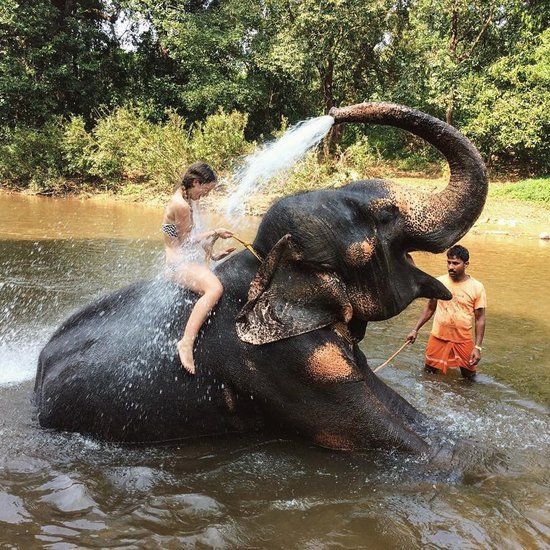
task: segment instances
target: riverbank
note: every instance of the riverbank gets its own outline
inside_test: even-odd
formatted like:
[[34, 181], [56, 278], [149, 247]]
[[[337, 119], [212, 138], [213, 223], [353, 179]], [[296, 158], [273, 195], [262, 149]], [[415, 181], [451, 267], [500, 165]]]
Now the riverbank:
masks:
[[[541, 234], [550, 234], [550, 205], [542, 203], [540, 204], [499, 195], [499, 191], [511, 182], [497, 182], [491, 184], [483, 213], [474, 225], [470, 232], [474, 234], [487, 234], [539, 238]], [[397, 177], [390, 180], [403, 185], [421, 190], [435, 192], [442, 190], [447, 185], [447, 179], [441, 178], [433, 179], [410, 177]], [[280, 192], [272, 193], [259, 193], [247, 200], [246, 214], [262, 216], [273, 202], [285, 194]], [[213, 195], [205, 199], [212, 208], [217, 209], [223, 208], [223, 195]]]
[[[489, 194], [482, 214], [471, 230], [471, 234], [486, 234], [516, 236], [538, 238], [543, 234], [550, 234], [550, 204], [543, 202], [535, 202], [508, 197], [501, 191], [515, 184], [507, 181], [497, 181], [490, 184]], [[100, 191], [95, 188], [80, 188], [60, 196], [70, 196], [84, 201], [137, 203], [148, 206], [162, 208], [169, 198], [169, 193], [164, 190], [150, 186], [133, 186], [124, 192]], [[271, 187], [269, 192], [259, 192], [248, 198], [246, 205], [246, 215], [262, 216], [274, 201], [285, 195], [284, 180], [280, 179]], [[448, 181], [443, 177], [436, 178], [418, 177], [392, 177], [392, 181], [414, 188], [435, 192], [444, 188]], [[207, 208], [216, 211], [222, 210], [227, 190], [213, 193], [202, 200]], [[1, 190], [5, 193], [15, 193], [25, 195], [41, 195], [27, 190], [19, 191]], [[544, 184], [550, 186], [550, 180], [543, 180]]]

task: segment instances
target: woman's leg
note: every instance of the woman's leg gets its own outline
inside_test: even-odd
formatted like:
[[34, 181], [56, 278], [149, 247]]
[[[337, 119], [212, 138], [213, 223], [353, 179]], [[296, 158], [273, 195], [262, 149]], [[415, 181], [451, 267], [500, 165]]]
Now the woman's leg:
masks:
[[180, 267], [171, 277], [173, 281], [201, 296], [194, 306], [187, 322], [182, 339], [177, 344], [178, 353], [183, 366], [191, 374], [195, 374], [195, 367], [193, 357], [193, 349], [194, 343], [199, 331], [210, 312], [219, 300], [223, 291], [222, 285], [218, 278], [207, 268], [199, 264], [187, 264]]

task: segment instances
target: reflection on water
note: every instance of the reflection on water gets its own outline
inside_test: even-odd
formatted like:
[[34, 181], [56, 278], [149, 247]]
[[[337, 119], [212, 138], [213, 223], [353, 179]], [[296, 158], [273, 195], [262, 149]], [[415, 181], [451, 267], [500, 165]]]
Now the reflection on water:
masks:
[[[446, 377], [428, 376], [420, 371], [427, 329], [414, 346], [407, 349], [380, 375], [421, 410], [442, 422], [451, 432], [475, 439], [481, 445], [504, 452], [505, 460], [491, 465], [489, 474], [461, 481], [435, 477], [409, 457], [393, 453], [334, 453], [294, 441], [260, 439], [256, 436], [186, 442], [176, 446], [145, 448], [105, 444], [75, 435], [46, 432], [37, 428], [30, 400], [37, 354], [51, 333], [68, 314], [104, 292], [140, 279], [155, 277], [162, 261], [161, 210], [123, 205], [102, 205], [72, 201], [0, 196], [0, 541], [22, 547], [43, 545], [182, 547], [405, 547], [427, 545], [434, 547], [541, 547], [550, 544], [548, 509], [548, 428], [550, 304], [545, 293], [550, 248], [533, 241], [476, 237], [464, 239], [472, 254], [471, 271], [487, 288], [489, 303], [487, 333], [478, 382], [471, 384], [455, 374]], [[374, 367], [397, 349], [422, 308], [418, 302], [397, 318], [370, 326], [362, 347]], [[445, 269], [444, 258], [418, 254], [415, 258], [420, 267], [437, 276]], [[250, 238], [251, 228], [239, 236]]]

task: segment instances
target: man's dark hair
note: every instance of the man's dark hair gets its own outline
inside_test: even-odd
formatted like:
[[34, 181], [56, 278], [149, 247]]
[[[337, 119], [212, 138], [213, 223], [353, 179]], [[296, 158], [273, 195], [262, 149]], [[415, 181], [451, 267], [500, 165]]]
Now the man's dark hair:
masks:
[[469, 262], [469, 251], [464, 247], [460, 245], [455, 245], [447, 250], [447, 258], [453, 257], [457, 257], [464, 262]]
[[201, 185], [213, 182], [215, 182], [217, 178], [212, 168], [207, 164], [203, 162], [196, 162], [190, 166], [181, 178], [179, 185], [187, 190], [192, 187], [192, 182], [197, 179]]

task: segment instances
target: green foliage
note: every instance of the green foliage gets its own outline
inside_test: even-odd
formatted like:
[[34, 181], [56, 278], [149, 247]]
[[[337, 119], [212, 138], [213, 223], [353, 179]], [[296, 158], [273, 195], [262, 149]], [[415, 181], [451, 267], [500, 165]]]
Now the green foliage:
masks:
[[[401, 102], [449, 121], [471, 138], [491, 167], [529, 174], [546, 173], [550, 170], [550, 63], [549, 13], [542, 3], [519, 0], [442, 0], [436, 10], [431, 0], [400, 1], [390, 0], [262, 0], [174, 0], [169, 3], [152, 0], [3, 0], [0, 4], [0, 172], [4, 182], [21, 185], [63, 177], [82, 178], [116, 187], [127, 181], [148, 182], [168, 189], [188, 163], [203, 157], [219, 169], [228, 169], [233, 159], [247, 151], [253, 141], [276, 135], [282, 119], [289, 124], [326, 112], [332, 106], [368, 100]], [[326, 166], [309, 159], [313, 180], [329, 181], [341, 167], [364, 176], [390, 161], [401, 170], [426, 170], [440, 162], [437, 153], [420, 140], [390, 128], [348, 126], [340, 143], [332, 142]]]
[[194, 128], [192, 136], [193, 142], [192, 146], [194, 159], [207, 159], [214, 169], [218, 170], [229, 167], [223, 165], [234, 159], [248, 151], [251, 145], [245, 139], [244, 132], [249, 116], [235, 111], [227, 115], [221, 110], [216, 114], [209, 116], [204, 123], [197, 124]]
[[361, 101], [373, 93], [377, 85], [376, 70], [381, 66], [377, 47], [383, 40], [387, 30], [386, 17], [390, 12], [394, 3], [388, 0], [375, 0], [366, 3], [362, 0], [306, 0], [290, 3], [283, 0], [271, 0], [268, 4], [274, 23], [274, 30], [264, 63], [273, 69], [288, 74], [293, 80], [303, 83], [304, 89], [314, 100], [313, 106], [318, 113], [327, 112], [333, 106], [341, 103]]
[[93, 146], [94, 150], [91, 156], [91, 167], [90, 174], [108, 181], [114, 181], [121, 180], [124, 176], [133, 177], [141, 175], [144, 151], [140, 147], [153, 130], [152, 125], [139, 112], [135, 107], [123, 107], [99, 119], [92, 132], [93, 136]]
[[542, 204], [550, 207], [550, 177], [535, 179], [527, 179], [514, 183], [505, 185], [494, 190], [493, 195], [510, 198]]
[[325, 161], [321, 161], [315, 152], [311, 152], [300, 162], [295, 165], [288, 173], [277, 178], [270, 186], [271, 189], [282, 194], [289, 194], [323, 188], [334, 187], [338, 186], [342, 173], [335, 168], [336, 163], [331, 160]]
[[84, 119], [79, 116], [75, 116], [63, 125], [63, 133], [60, 145], [63, 154], [64, 162], [64, 171], [71, 175], [90, 174], [93, 168], [92, 157], [94, 150], [93, 137], [86, 131]]
[[357, 173], [359, 178], [365, 178], [369, 176], [373, 169], [381, 160], [381, 156], [378, 150], [374, 147], [366, 136], [360, 137], [360, 138], [345, 150], [345, 159], [352, 169]]
[[493, 165], [506, 168], [506, 165], [529, 166], [530, 171], [548, 172], [550, 168], [550, 106], [550, 63], [550, 30], [546, 30], [532, 42], [525, 43], [521, 49], [512, 55], [501, 58], [490, 66], [486, 74], [470, 76], [468, 89], [473, 107], [468, 108], [469, 120], [463, 129], [485, 153]]
[[102, 0], [75, 0], [68, 2], [53, 2], [49, 0], [1, 0], [0, 10], [0, 126], [40, 126], [54, 115], [68, 116], [72, 114], [80, 114], [88, 118], [98, 104], [116, 102], [126, 84], [125, 56], [106, 21], [117, 12], [112, 3]]
[[140, 185], [132, 182], [128, 182], [122, 186], [118, 192], [118, 194], [123, 196], [140, 198], [142, 193], [142, 189]]
[[193, 144], [190, 136], [191, 130], [187, 127], [184, 119], [171, 111], [165, 123], [153, 126], [148, 134], [142, 137], [138, 147], [142, 154], [142, 163], [140, 167], [140, 173], [143, 178], [165, 190], [169, 190], [173, 188], [182, 172], [193, 160]]
[[247, 116], [237, 112], [227, 113], [221, 112], [206, 118], [204, 123], [189, 127], [179, 115], [169, 111], [166, 121], [160, 124], [151, 123], [137, 107], [124, 107], [105, 114], [91, 131], [87, 131], [82, 117], [73, 117], [67, 121], [57, 119], [37, 130], [26, 128], [18, 128], [9, 132], [0, 146], [0, 178], [7, 183], [22, 187], [49, 188], [54, 180], [64, 177], [68, 177], [91, 181], [96, 180], [123, 194], [133, 195], [140, 183], [157, 186], [164, 190], [171, 189], [187, 166], [197, 160], [206, 160], [216, 169], [227, 169], [231, 162], [250, 149], [251, 145], [244, 137]]
[[165, 189], [172, 188], [188, 164], [201, 159], [210, 163], [216, 169], [220, 169], [251, 146], [243, 137], [247, 116], [237, 112], [227, 114], [221, 111], [206, 118], [205, 122], [190, 128], [186, 126], [184, 119], [172, 112], [168, 113], [168, 118], [163, 124], [152, 124], [136, 107], [120, 108], [100, 119], [92, 132], [93, 139], [90, 174], [107, 181], [118, 182], [125, 178], [151, 182]]
[[63, 134], [62, 127], [58, 120], [45, 125], [38, 131], [24, 127], [20, 127], [8, 132], [0, 146], [0, 179], [5, 183], [22, 187], [36, 186], [42, 188], [50, 187], [51, 182], [63, 176], [63, 167], [64, 163], [62, 146]]
[[[289, 172], [278, 177], [270, 185], [270, 190], [282, 194], [288, 194], [323, 188], [339, 187], [352, 181], [372, 178], [387, 177], [393, 175], [397, 176], [404, 172], [420, 172], [440, 175], [439, 165], [428, 164], [424, 158], [412, 156], [408, 159], [404, 158], [399, 163], [386, 161], [373, 146], [366, 136], [337, 155], [327, 158], [321, 158], [316, 151], [311, 152], [301, 161], [296, 164]], [[403, 166], [399, 164], [405, 162], [409, 165]]]
[[[229, 0], [200, 3], [177, 1], [169, 5], [152, 0], [126, 0], [129, 10], [136, 19], [146, 17], [155, 31], [141, 35], [136, 56], [140, 58], [140, 72], [136, 71], [139, 80], [146, 76], [141, 89], [146, 89], [153, 104], [162, 101], [164, 106], [175, 110], [193, 122], [204, 120], [206, 116], [216, 113], [221, 106], [227, 113], [234, 110], [255, 114], [249, 120], [248, 133], [254, 137], [275, 129], [282, 114], [298, 119], [311, 112], [302, 83], [266, 61], [274, 33], [281, 22], [274, 18], [271, 2], [255, 2], [251, 0]], [[151, 81], [156, 86], [151, 95]]]
[[402, 101], [448, 120], [471, 138], [491, 166], [528, 172], [548, 171], [549, 167], [549, 82], [548, 71], [549, 41], [548, 12], [518, 0], [489, 1], [479, 0], [444, 0], [440, 9], [434, 11], [432, 1], [420, 0], [409, 8], [409, 22], [402, 36], [408, 47], [408, 64], [401, 72], [402, 82], [410, 85], [410, 91], [401, 96]]

